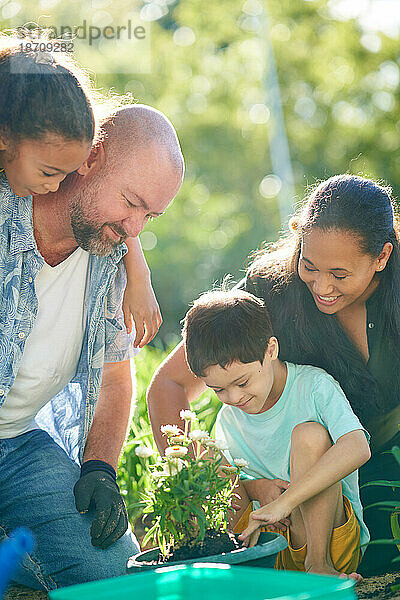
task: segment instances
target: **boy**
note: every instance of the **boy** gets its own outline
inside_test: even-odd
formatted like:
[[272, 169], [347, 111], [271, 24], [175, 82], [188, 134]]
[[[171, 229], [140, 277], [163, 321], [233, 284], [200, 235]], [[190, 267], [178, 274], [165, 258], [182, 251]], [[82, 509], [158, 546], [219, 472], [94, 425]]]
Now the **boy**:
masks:
[[[345, 573], [357, 580], [362, 578], [355, 571], [362, 557], [362, 545], [368, 542], [369, 534], [362, 518], [362, 508], [359, 496], [357, 469], [370, 458], [369, 436], [355, 415], [338, 383], [321, 368], [282, 362], [278, 359], [278, 341], [273, 335], [268, 312], [262, 300], [244, 291], [233, 290], [208, 292], [198, 299], [185, 317], [183, 332], [187, 361], [192, 372], [214, 390], [224, 405], [218, 415], [215, 436], [227, 442], [229, 450], [229, 459], [241, 457], [249, 462], [248, 474], [256, 478], [283, 479], [291, 482], [287, 490], [276, 500], [253, 512], [248, 508], [236, 524], [235, 532], [244, 532], [238, 537], [252, 547], [257, 541], [261, 527], [282, 522], [290, 515], [290, 526], [286, 531], [289, 547], [279, 553], [275, 568], [297, 570], [334, 575]], [[248, 506], [249, 498], [241, 498]]]

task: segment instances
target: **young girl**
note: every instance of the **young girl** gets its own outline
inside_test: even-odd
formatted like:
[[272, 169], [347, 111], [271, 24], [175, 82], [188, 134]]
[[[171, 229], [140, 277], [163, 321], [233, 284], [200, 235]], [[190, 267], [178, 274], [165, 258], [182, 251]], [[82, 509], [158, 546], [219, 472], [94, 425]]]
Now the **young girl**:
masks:
[[[92, 88], [90, 81], [71, 58], [62, 53], [34, 52], [23, 52], [8, 35], [0, 38], [0, 169], [4, 170], [9, 184], [15, 194], [21, 197], [55, 192], [67, 174], [77, 170], [87, 159], [93, 146], [99, 139], [100, 128], [95, 126], [94, 110], [105, 104]], [[143, 347], [155, 336], [162, 321], [158, 304], [151, 285], [149, 270], [138, 237], [127, 241], [129, 251], [124, 259], [128, 279], [123, 304], [124, 318], [129, 333], [132, 328], [131, 312], [136, 326], [135, 346]]]

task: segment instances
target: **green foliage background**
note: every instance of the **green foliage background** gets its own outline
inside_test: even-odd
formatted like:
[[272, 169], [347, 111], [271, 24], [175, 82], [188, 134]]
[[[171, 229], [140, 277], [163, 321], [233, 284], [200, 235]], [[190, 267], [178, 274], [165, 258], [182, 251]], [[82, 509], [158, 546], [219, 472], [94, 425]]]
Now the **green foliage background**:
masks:
[[[55, 26], [87, 23], [125, 25], [129, 19], [146, 25], [147, 41], [142, 45], [102, 39], [89, 44], [88, 40], [77, 40], [75, 55], [82, 65], [91, 71], [98, 87], [120, 93], [131, 91], [137, 101], [153, 105], [166, 113], [177, 128], [186, 160], [187, 171], [184, 186], [167, 214], [147, 227], [157, 237], [157, 244], [146, 252], [165, 320], [157, 340], [160, 345], [172, 344], [179, 332], [179, 323], [192, 299], [231, 272], [238, 280], [243, 272], [248, 254], [264, 240], [273, 241], [278, 237], [280, 222], [276, 197], [264, 198], [259, 189], [261, 180], [272, 172], [268, 136], [275, 126], [273, 114], [266, 122], [258, 122], [251, 113], [255, 106], [267, 102], [268, 35], [272, 43], [281, 90], [285, 123], [294, 172], [296, 196], [290, 199], [293, 205], [304, 197], [307, 187], [319, 179], [347, 171], [387, 181], [397, 191], [400, 170], [399, 139], [399, 63], [398, 40], [381, 33], [366, 33], [356, 19], [340, 20], [332, 15], [333, 0], [217, 0], [84, 0], [47, 0], [10, 2], [6, 0], [0, 23], [2, 28], [15, 27], [29, 21]], [[148, 247], [149, 237], [142, 239]]]

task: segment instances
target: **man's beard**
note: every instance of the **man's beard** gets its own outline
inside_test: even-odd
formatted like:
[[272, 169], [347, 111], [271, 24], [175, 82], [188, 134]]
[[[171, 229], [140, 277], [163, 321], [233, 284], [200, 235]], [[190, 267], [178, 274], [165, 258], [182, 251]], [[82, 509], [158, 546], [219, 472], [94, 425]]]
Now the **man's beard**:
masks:
[[[119, 245], [126, 239], [127, 235], [125, 231], [116, 223], [105, 223], [99, 227], [91, 217], [90, 212], [95, 216], [96, 211], [93, 205], [89, 203], [95, 199], [86, 191], [84, 193], [86, 200], [83, 202], [83, 193], [77, 199], [75, 195], [74, 201], [70, 203], [70, 217], [73, 234], [78, 245], [89, 253], [99, 256], [107, 256]], [[117, 241], [110, 238], [105, 230], [107, 226], [111, 226], [116, 233], [122, 237]], [[93, 210], [83, 211], [83, 205], [89, 206]]]

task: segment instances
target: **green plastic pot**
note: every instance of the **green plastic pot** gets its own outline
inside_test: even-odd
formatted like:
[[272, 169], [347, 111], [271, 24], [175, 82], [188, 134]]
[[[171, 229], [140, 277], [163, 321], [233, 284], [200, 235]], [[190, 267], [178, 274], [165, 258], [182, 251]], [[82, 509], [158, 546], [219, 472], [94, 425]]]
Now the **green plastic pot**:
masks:
[[198, 558], [189, 559], [157, 565], [148, 565], [142, 563], [157, 560], [159, 553], [159, 547], [139, 553], [128, 560], [127, 573], [137, 573], [147, 570], [153, 570], [162, 566], [172, 566], [180, 564], [207, 563], [229, 564], [233, 565], [254, 566], [266, 568], [273, 568], [277, 554], [282, 550], [287, 547], [287, 540], [280, 534], [269, 532], [261, 533], [257, 545], [250, 548], [243, 547], [226, 553]]
[[275, 599], [288, 600], [355, 600], [354, 581], [348, 579], [286, 571], [276, 571], [269, 569], [253, 569], [235, 566], [212, 564], [198, 564], [162, 568], [140, 574], [133, 577], [129, 575], [121, 577], [64, 588], [49, 593], [50, 600], [130, 600], [134, 599], [159, 600], [269, 600]]

